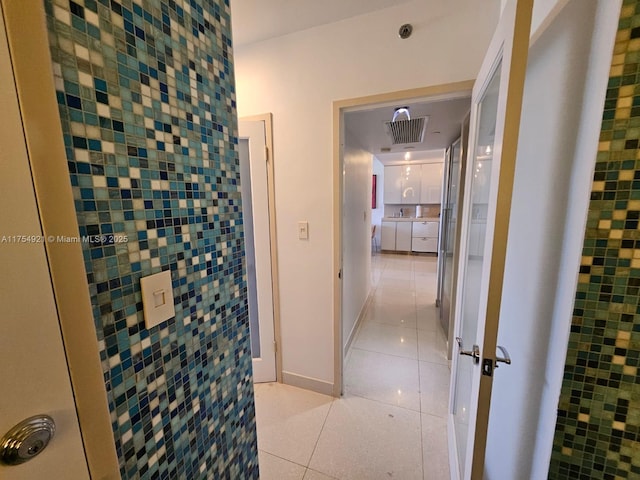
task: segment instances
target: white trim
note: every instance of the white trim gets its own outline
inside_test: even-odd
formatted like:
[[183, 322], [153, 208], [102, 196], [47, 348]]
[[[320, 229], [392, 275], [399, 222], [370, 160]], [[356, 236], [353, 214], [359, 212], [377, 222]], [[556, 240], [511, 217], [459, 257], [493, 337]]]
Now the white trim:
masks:
[[457, 444], [455, 440], [455, 428], [453, 416], [452, 414], [449, 414], [447, 418], [447, 439], [449, 455], [448, 456], [449, 460], [450, 478], [452, 480], [460, 480], [460, 471], [458, 459], [459, 454], [458, 453]]
[[282, 374], [282, 383], [304, 389], [309, 390], [326, 395], [333, 396], [334, 390], [334, 384], [329, 382], [289, 372], [283, 371]]
[[349, 350], [357, 332], [358, 331], [367, 312], [368, 311], [374, 297], [375, 286], [370, 291], [366, 300], [349, 334], [344, 348], [345, 356]]

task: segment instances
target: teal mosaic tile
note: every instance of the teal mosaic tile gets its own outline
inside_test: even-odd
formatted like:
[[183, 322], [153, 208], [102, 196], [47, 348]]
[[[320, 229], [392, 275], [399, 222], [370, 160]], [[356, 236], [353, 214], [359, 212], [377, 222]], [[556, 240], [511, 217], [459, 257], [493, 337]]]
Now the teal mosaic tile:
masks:
[[610, 480], [640, 478], [640, 172], [640, 0], [624, 0], [621, 12], [605, 104], [577, 289], [549, 475], [549, 479], [605, 479]]
[[[83, 250], [117, 453], [123, 479], [258, 479], [257, 453], [248, 318], [237, 148], [237, 121], [228, 0], [45, 0], [57, 94], [71, 181], [81, 236], [87, 238]], [[144, 327], [139, 278], [170, 269], [175, 299], [176, 317], [148, 330]]]

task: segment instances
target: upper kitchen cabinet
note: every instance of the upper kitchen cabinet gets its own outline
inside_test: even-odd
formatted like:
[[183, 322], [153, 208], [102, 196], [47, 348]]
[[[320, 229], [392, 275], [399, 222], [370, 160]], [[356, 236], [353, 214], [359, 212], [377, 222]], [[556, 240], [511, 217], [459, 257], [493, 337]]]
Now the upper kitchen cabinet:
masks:
[[403, 167], [399, 165], [397, 166], [386, 166], [384, 169], [384, 193], [383, 202], [386, 204], [401, 204], [402, 190]]
[[420, 203], [421, 181], [421, 164], [386, 166], [384, 176], [384, 204], [416, 204]]
[[403, 169], [402, 174], [402, 185], [401, 204], [412, 204], [414, 205], [420, 203], [421, 193], [421, 180], [422, 172], [421, 165], [417, 164], [411, 164], [400, 167]]
[[424, 204], [437, 204], [441, 203], [442, 187], [443, 163], [429, 163], [427, 164], [422, 164], [421, 186], [420, 189], [421, 194], [419, 203]]

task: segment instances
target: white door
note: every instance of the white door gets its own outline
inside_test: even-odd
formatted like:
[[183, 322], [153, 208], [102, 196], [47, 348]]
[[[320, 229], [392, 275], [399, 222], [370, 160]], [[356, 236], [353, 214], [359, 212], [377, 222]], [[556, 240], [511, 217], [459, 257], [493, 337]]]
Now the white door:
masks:
[[[505, 350], [497, 353], [497, 336], [512, 188], [531, 21], [532, 0], [508, 0], [473, 89], [470, 137], [463, 211], [461, 257], [456, 299], [456, 331], [460, 341], [454, 346], [449, 419], [449, 442], [452, 479], [482, 479], [492, 384], [498, 361], [509, 357]], [[484, 247], [482, 251], [471, 252], [469, 242], [472, 221], [475, 234], [482, 237]]]
[[20, 465], [8, 466], [0, 462], [0, 477], [4, 480], [61, 479], [90, 479], [82, 443], [45, 250], [21, 121], [2, 15], [0, 15], [0, 109], [2, 116], [0, 131], [0, 161], [2, 168], [0, 179], [0, 302], [2, 309], [0, 340], [0, 385], [0, 438], [15, 425], [29, 417], [46, 414], [56, 423], [56, 432], [48, 446], [30, 460]]
[[276, 380], [276, 360], [274, 326], [274, 305], [272, 271], [272, 242], [270, 232], [270, 214], [265, 121], [252, 121], [240, 120], [239, 125], [239, 145], [241, 176], [241, 185], [245, 239], [249, 314], [254, 382], [270, 382]]

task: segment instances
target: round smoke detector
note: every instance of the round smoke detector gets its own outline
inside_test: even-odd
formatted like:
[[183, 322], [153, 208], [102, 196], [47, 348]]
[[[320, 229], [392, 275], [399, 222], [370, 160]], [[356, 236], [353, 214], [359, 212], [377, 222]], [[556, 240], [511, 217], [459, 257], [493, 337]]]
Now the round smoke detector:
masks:
[[410, 37], [412, 33], [413, 29], [412, 25], [410, 24], [405, 24], [400, 27], [398, 34], [401, 39], [406, 39]]

